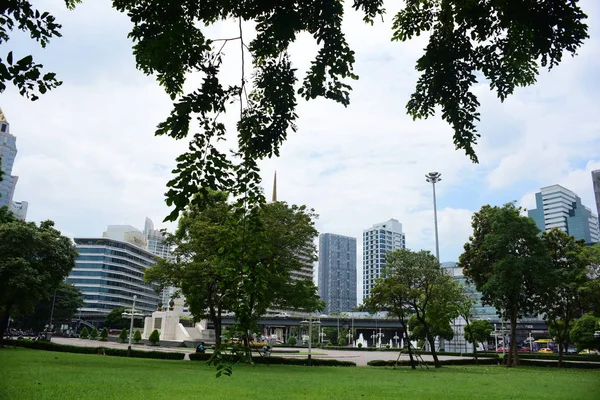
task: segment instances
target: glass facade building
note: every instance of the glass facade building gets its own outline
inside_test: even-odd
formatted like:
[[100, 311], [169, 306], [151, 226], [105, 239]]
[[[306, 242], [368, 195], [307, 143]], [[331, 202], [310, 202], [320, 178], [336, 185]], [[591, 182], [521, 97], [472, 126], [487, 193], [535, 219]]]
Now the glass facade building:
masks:
[[536, 204], [536, 208], [528, 211], [528, 216], [534, 220], [539, 229], [543, 231], [557, 228], [579, 240], [584, 240], [587, 244], [600, 242], [600, 235], [598, 223], [598, 216], [592, 213], [591, 209], [582, 205], [581, 200], [575, 193], [559, 185], [553, 185], [541, 189], [541, 191], [535, 194]]
[[155, 263], [155, 256], [149, 252], [133, 244], [109, 238], [74, 238], [79, 254], [74, 268], [67, 278], [67, 282], [76, 286], [83, 294], [84, 305], [80, 313], [88, 319], [103, 320], [112, 309], [120, 307], [131, 308], [133, 301], [133, 295], [137, 295], [136, 304], [136, 309], [145, 314], [149, 314], [155, 310], [159, 300], [155, 285], [145, 284], [143, 280], [144, 271]]
[[324, 233], [319, 236], [319, 251], [318, 284], [319, 294], [321, 298], [326, 304], [325, 313], [328, 314], [336, 312], [350, 312], [357, 304], [357, 242], [356, 238], [328, 233]]
[[405, 235], [402, 231], [402, 225], [397, 219], [391, 219], [382, 223], [374, 224], [373, 227], [363, 231], [363, 284], [362, 291], [363, 299], [369, 297], [370, 290], [373, 288], [376, 279], [381, 277], [385, 263], [385, 254], [388, 252], [406, 248]]
[[595, 198], [597, 213], [597, 215], [600, 219], [600, 169], [592, 171], [592, 179], [593, 187]]

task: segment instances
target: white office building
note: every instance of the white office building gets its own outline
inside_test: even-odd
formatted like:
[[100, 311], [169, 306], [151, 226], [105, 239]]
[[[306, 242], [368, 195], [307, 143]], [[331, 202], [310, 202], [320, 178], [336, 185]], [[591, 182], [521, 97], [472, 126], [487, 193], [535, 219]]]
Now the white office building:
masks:
[[402, 225], [397, 219], [391, 219], [385, 222], [375, 224], [370, 228], [363, 231], [363, 286], [362, 291], [363, 299], [369, 297], [370, 292], [374, 285], [376, 279], [381, 277], [385, 263], [385, 254], [394, 250], [406, 248], [405, 235], [402, 231]]

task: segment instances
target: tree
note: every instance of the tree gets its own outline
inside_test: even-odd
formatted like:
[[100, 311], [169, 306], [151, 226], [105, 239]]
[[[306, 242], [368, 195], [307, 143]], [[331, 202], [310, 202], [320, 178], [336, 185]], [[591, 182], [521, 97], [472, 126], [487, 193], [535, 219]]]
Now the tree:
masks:
[[57, 321], [70, 323], [72, 318], [80, 307], [84, 304], [81, 293], [75, 286], [64, 281], [61, 281], [57, 289], [50, 296], [40, 299], [34, 307], [33, 312], [24, 314], [14, 314], [13, 319], [20, 322], [21, 326], [31, 329], [38, 332], [43, 330], [45, 325], [50, 323], [50, 317], [52, 313], [55, 326]]
[[288, 345], [292, 346], [292, 347], [296, 345], [297, 341], [297, 339], [293, 336], [288, 339]]
[[[61, 25], [57, 23], [55, 18], [47, 12], [41, 12], [33, 7], [29, 1], [9, 0], [0, 10], [0, 45], [9, 41], [9, 34], [15, 27], [29, 33], [30, 37], [40, 43], [41, 47], [45, 47], [53, 37], [58, 37], [62, 36], [60, 32]], [[23, 96], [36, 100], [47, 91], [63, 84], [55, 78], [56, 74], [52, 73], [42, 74], [43, 65], [35, 63], [31, 55], [26, 55], [17, 61], [14, 57], [13, 52], [9, 51], [6, 57], [6, 63], [0, 58], [0, 94], [6, 89], [7, 82], [12, 82]], [[71, 9], [81, 0], [65, 0], [66, 6]]]
[[89, 331], [88, 331], [87, 327], [85, 327], [81, 330], [80, 334], [80, 338], [85, 339], [87, 339], [89, 335]]
[[491, 323], [486, 320], [476, 320], [465, 326], [464, 333], [464, 337], [468, 342], [473, 344], [474, 354], [475, 359], [477, 364], [477, 347], [479, 343], [483, 343], [487, 341], [493, 329]]
[[464, 251], [459, 260], [459, 264], [463, 269], [465, 276], [476, 285], [477, 290], [482, 293], [482, 302], [496, 307], [500, 317], [510, 320], [511, 336], [510, 349], [506, 366], [518, 366], [518, 356], [516, 342], [516, 326], [519, 316], [540, 311], [545, 297], [551, 291], [555, 281], [551, 264], [548, 254], [539, 234], [539, 230], [532, 219], [520, 215], [521, 209], [516, 207], [512, 202], [501, 207], [483, 206], [472, 218], [473, 233], [464, 247]]
[[134, 339], [135, 343], [139, 343], [142, 339], [141, 332], [138, 330], [136, 330], [133, 336], [133, 341]]
[[[413, 252], [405, 249], [387, 253], [386, 260], [384, 278], [379, 279], [376, 283], [365, 303], [370, 310], [378, 310], [387, 309], [391, 315], [397, 317], [402, 327], [406, 343], [411, 343], [407, 333], [408, 327], [414, 336], [421, 337], [429, 342], [436, 367], [441, 367], [435, 346], [435, 338], [439, 335], [448, 338], [454, 336], [449, 322], [458, 316], [458, 301], [461, 297], [461, 288], [451, 278], [442, 271], [436, 258], [427, 251]], [[415, 368], [412, 356], [412, 349], [409, 345], [409, 355], [413, 369]]]
[[210, 205], [203, 207], [191, 206], [185, 211], [180, 219], [177, 231], [167, 239], [174, 247], [175, 261], [161, 260], [146, 272], [145, 279], [149, 282], [156, 282], [163, 286], [171, 285], [180, 287], [192, 314], [197, 320], [208, 318], [214, 322], [218, 354], [221, 344], [221, 315], [223, 310], [234, 311], [238, 330], [245, 336], [256, 330], [258, 319], [270, 308], [297, 308], [312, 311], [323, 307], [312, 281], [294, 281], [290, 274], [315, 259], [315, 249], [312, 241], [316, 234], [313, 224], [314, 213], [304, 207], [290, 206], [282, 202], [267, 203], [257, 210], [254, 218], [248, 219], [236, 212], [224, 193], [212, 192]]
[[127, 341], [128, 337], [128, 332], [126, 328], [123, 328], [120, 333], [119, 336], [119, 340], [120, 338], [121, 343], [125, 343]]
[[[77, 252], [73, 242], [55, 229], [53, 221], [42, 221], [38, 227], [34, 222], [28, 222], [14, 220], [0, 224], [0, 332], [3, 336], [11, 313], [23, 314], [30, 314], [39, 300], [51, 297], [60, 284], [73, 268]], [[0, 336], [0, 347], [3, 340]]]
[[[355, 54], [349, 47], [342, 29], [345, 2], [332, 0], [316, 1], [294, 0], [268, 3], [258, 0], [240, 2], [203, 0], [201, 8], [196, 1], [171, 1], [113, 0], [113, 7], [129, 16], [134, 26], [130, 34], [137, 68], [146, 74], [154, 76], [174, 102], [171, 114], [158, 128], [156, 134], [182, 139], [194, 131], [189, 150], [177, 159], [176, 177], [168, 184], [167, 201], [174, 209], [169, 218], [173, 222], [191, 201], [197, 204], [205, 200], [206, 189], [230, 191], [242, 208], [265, 201], [259, 186], [258, 160], [279, 155], [280, 147], [290, 133], [296, 130], [297, 93], [306, 100], [322, 97], [347, 106], [350, 100], [350, 81], [358, 78], [353, 69]], [[415, 68], [422, 74], [406, 107], [412, 118], [428, 118], [439, 105], [443, 117], [453, 128], [455, 145], [476, 162], [477, 157], [473, 148], [477, 141], [478, 99], [470, 88], [478, 82], [477, 74], [487, 81], [502, 101], [518, 87], [534, 84], [540, 66], [551, 68], [561, 63], [564, 52], [574, 55], [588, 35], [585, 14], [574, 0], [506, 2], [502, 1], [408, 0], [393, 18], [392, 40], [404, 42], [422, 34], [429, 34], [429, 41]], [[60, 36], [60, 26], [51, 15], [34, 10], [29, 1], [12, 1], [0, 13], [0, 44], [6, 42], [14, 25], [26, 31], [44, 47], [52, 37]], [[41, 76], [41, 67], [29, 55], [16, 62], [9, 51], [6, 64], [0, 62], [0, 93], [11, 79], [22, 94], [36, 99], [35, 88], [41, 93], [60, 84], [51, 73]], [[321, 46], [298, 91], [298, 78], [290, 56], [290, 47], [303, 31], [312, 36]], [[226, 137], [225, 125], [219, 119], [235, 101], [235, 112], [239, 112], [237, 149], [227, 154], [215, 143]], [[239, 84], [226, 85], [219, 78], [223, 62], [222, 55], [227, 46], [235, 46], [241, 53]], [[385, 13], [382, 0], [354, 0], [353, 8], [364, 13], [365, 22], [372, 24]], [[239, 32], [235, 37], [209, 37], [208, 28], [218, 21], [238, 22]], [[199, 87], [184, 93], [184, 85], [189, 71], [199, 71], [204, 77]], [[257, 35], [249, 41], [245, 22], [249, 22]], [[192, 116], [199, 121], [198, 130], [190, 127]], [[72, 8], [79, 0], [65, 0], [67, 7]]]
[[542, 234], [542, 239], [549, 253], [551, 263], [557, 278], [554, 286], [547, 297], [543, 307], [549, 327], [553, 334], [555, 341], [559, 344], [558, 348], [559, 354], [558, 366], [563, 367], [563, 355], [568, 346], [570, 340], [569, 335], [574, 319], [579, 316], [582, 306], [581, 289], [589, 280], [587, 274], [590, 261], [585, 250], [586, 245], [583, 240], [578, 241], [566, 233], [555, 228]]
[[584, 249], [584, 256], [588, 261], [587, 273], [588, 281], [579, 288], [579, 293], [584, 312], [591, 312], [596, 316], [600, 317], [600, 245], [598, 243], [592, 246], [586, 246]]
[[128, 327], [131, 322], [122, 316], [125, 311], [125, 307], [119, 307], [111, 310], [105, 318], [104, 325], [110, 328], [117, 329], [124, 329]]
[[90, 338], [94, 340], [96, 340], [96, 338], [97, 338], [99, 334], [97, 328], [93, 328], [90, 334]]
[[100, 334], [100, 340], [103, 341], [107, 341], [108, 333], [108, 331], [106, 327], [104, 328], [103, 328]]
[[600, 325], [599, 327], [600, 320], [590, 313], [587, 313], [577, 320], [570, 332], [570, 336], [579, 351], [586, 349], [595, 349], [600, 347], [600, 338], [598, 338], [594, 335], [597, 330], [600, 330]]
[[160, 339], [160, 333], [155, 329], [150, 335], [148, 339], [152, 345], [157, 345]]

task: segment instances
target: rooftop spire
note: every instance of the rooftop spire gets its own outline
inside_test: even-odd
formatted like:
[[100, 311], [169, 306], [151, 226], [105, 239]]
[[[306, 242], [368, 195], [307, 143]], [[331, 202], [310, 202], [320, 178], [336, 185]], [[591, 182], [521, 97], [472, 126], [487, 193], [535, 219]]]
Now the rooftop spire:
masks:
[[277, 202], [277, 179], [276, 170], [274, 174], [273, 191], [272, 198], [272, 202]]

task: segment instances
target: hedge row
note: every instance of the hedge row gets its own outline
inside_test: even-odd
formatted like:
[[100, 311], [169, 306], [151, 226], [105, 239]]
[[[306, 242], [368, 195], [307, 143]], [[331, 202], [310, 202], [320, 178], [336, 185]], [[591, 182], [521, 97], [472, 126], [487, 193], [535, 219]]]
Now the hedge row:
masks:
[[[300, 365], [307, 366], [308, 362], [307, 358], [295, 358], [275, 357], [273, 356], [265, 357], [258, 356], [253, 358], [253, 362], [256, 364], [283, 365]], [[349, 361], [341, 361], [333, 359], [324, 359], [312, 358], [311, 363], [314, 366], [343, 366], [345, 367], [356, 366], [356, 363]], [[211, 356], [211, 354], [203, 353], [194, 353], [189, 355], [190, 360], [195, 361], [207, 361]]]
[[[410, 366], [410, 360], [404, 360], [395, 361], [397, 360], [372, 360], [367, 363], [368, 366], [382, 367], [405, 366]], [[475, 360], [470, 358], [466, 359], [440, 360], [440, 365], [476, 365]], [[478, 360], [478, 365], [488, 365], [497, 364], [499, 360], [493, 359], [486, 358]], [[434, 365], [433, 361], [425, 361], [424, 363], [428, 365]]]
[[[85, 354], [95, 354], [104, 353], [105, 355], [127, 357], [127, 349], [119, 349], [100, 347], [83, 347], [59, 344], [43, 341], [19, 340], [5, 340], [6, 345], [23, 347], [32, 349]], [[149, 351], [135, 350], [131, 349], [131, 357], [138, 358], [166, 359], [175, 360], [184, 360], [185, 354], [183, 353], [169, 352]]]
[[[520, 365], [533, 366], [554, 367], [558, 367], [558, 362], [554, 361], [526, 359], [519, 359]], [[563, 368], [592, 369], [600, 369], [600, 363], [584, 362], [564, 362], [562, 365]]]

